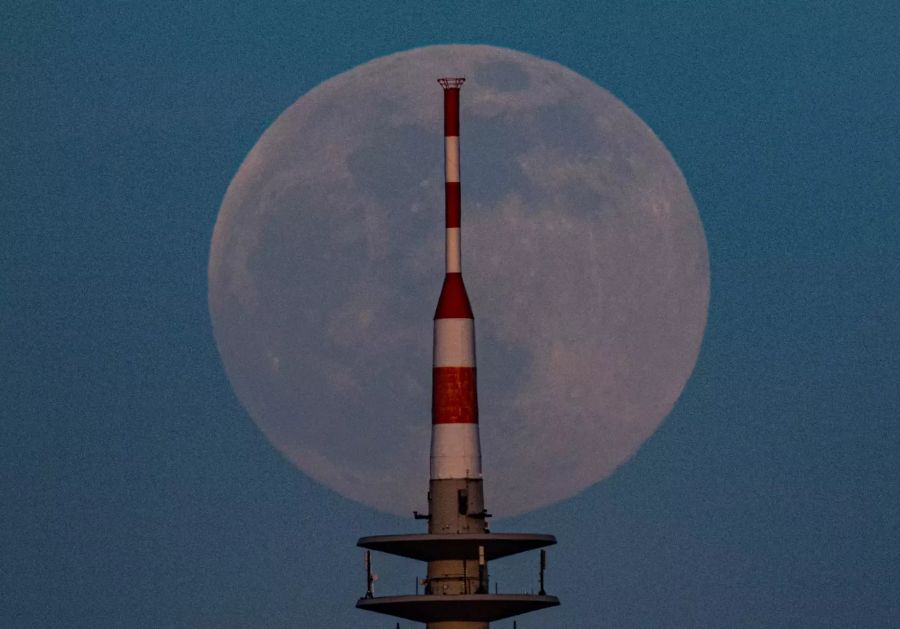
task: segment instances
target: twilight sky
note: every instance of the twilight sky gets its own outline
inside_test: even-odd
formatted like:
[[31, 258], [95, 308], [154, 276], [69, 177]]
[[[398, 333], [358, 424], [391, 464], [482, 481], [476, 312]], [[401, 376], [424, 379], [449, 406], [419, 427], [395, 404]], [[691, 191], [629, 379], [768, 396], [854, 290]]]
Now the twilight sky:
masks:
[[[652, 127], [681, 167], [703, 219], [710, 256], [711, 290], [707, 332], [694, 374], [663, 427], [612, 478], [566, 502], [493, 527], [555, 533], [561, 544], [551, 551], [548, 589], [563, 599], [563, 607], [519, 619], [518, 627], [890, 627], [900, 615], [900, 257], [900, 48], [896, 35], [900, 12], [894, 3], [830, 3], [814, 10], [795, 4], [748, 9], [733, 3], [673, 3], [669, 6], [522, 3], [515, 9], [478, 9], [462, 3], [397, 3], [390, 11], [343, 3], [255, 3], [240, 7], [196, 3], [67, 3], [8, 7], [0, 24], [3, 88], [0, 99], [0, 512], [0, 627], [267, 628], [394, 627], [393, 621], [352, 609], [365, 584], [357, 536], [418, 530], [422, 524], [374, 512], [332, 493], [298, 472], [270, 446], [233, 395], [214, 344], [207, 307], [206, 271], [213, 224], [227, 185], [259, 135], [298, 97], [335, 74], [382, 55], [432, 43], [482, 43], [513, 48], [561, 63], [611, 91]], [[410, 591], [421, 566], [378, 558], [379, 593]], [[534, 561], [499, 561], [491, 571], [506, 591], [535, 587]]]

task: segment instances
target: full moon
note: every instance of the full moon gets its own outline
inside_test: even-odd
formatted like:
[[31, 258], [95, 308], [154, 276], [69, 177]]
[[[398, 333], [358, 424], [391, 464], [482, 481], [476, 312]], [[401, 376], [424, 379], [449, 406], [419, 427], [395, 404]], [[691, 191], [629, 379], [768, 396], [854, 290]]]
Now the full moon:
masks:
[[591, 81], [558, 64], [516, 51], [486, 46], [454, 45], [415, 49], [373, 60], [328, 80], [297, 100], [262, 134], [227, 189], [213, 233], [209, 266], [209, 303], [215, 339], [232, 387], [252, 418], [275, 447], [306, 474], [343, 495], [380, 510], [406, 515], [425, 508], [429, 463], [432, 319], [443, 276], [443, 145], [441, 76], [465, 76], [461, 97], [462, 265], [476, 320], [479, 402], [486, 504], [498, 517], [516, 515], [571, 497], [608, 476], [632, 456], [672, 409], [694, 367], [705, 327], [709, 293], [708, 253], [699, 214], [680, 170], [660, 140], [628, 107]]

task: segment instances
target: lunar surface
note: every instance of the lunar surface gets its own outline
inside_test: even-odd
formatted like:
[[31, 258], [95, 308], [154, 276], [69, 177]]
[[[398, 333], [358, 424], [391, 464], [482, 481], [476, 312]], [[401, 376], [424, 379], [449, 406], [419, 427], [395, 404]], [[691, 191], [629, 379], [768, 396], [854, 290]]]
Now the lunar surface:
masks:
[[698, 213], [680, 170], [656, 135], [626, 106], [601, 87], [557, 64], [505, 48], [454, 45], [416, 49], [374, 60], [324, 82], [294, 103], [270, 126], [246, 158], [227, 190], [213, 234], [209, 267], [209, 303], [217, 345], [236, 395], [274, 446], [306, 474], [343, 495], [381, 510], [406, 515], [425, 508], [429, 461], [432, 319], [444, 272], [442, 95], [436, 77], [466, 76], [461, 93], [461, 151], [463, 271], [476, 318], [479, 397], [486, 503], [497, 516], [512, 516], [570, 497], [610, 475], [633, 455], [672, 409], [694, 366], [705, 327], [709, 290], [707, 249]]

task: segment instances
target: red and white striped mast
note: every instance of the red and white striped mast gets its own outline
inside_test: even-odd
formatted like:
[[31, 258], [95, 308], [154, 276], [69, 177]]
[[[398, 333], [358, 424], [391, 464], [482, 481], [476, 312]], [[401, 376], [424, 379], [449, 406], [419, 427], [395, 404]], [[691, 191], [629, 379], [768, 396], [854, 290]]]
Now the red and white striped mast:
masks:
[[445, 214], [445, 248], [446, 272], [434, 319], [431, 465], [430, 474], [431, 482], [448, 479], [482, 479], [477, 403], [474, 318], [461, 273], [461, 204], [459, 138], [459, 94], [464, 78], [443, 78], [438, 80], [444, 91]]

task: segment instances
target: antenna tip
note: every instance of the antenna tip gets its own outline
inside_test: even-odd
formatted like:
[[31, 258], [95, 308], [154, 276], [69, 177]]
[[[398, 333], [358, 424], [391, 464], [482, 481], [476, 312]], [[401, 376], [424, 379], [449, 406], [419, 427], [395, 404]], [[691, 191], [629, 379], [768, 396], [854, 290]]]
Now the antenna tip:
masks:
[[465, 81], [465, 77], [443, 77], [436, 80], [444, 89], [459, 89]]

